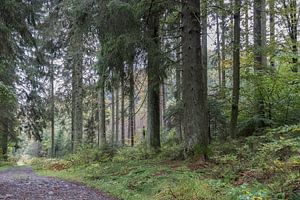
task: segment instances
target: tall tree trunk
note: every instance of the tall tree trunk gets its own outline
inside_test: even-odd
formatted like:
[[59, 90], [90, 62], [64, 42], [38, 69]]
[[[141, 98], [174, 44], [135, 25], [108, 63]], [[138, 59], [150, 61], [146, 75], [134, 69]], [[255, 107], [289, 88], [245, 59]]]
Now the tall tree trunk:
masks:
[[262, 65], [265, 67], [267, 67], [267, 50], [266, 52], [267, 48], [266, 49], [267, 41], [267, 35], [266, 37], [267, 29], [267, 21], [266, 16], [267, 18], [266, 7], [266, 0], [261, 0], [262, 4], [262, 8], [261, 12], [262, 18], [261, 24], [262, 28], [262, 48], [263, 46], [262, 51]]
[[134, 146], [135, 125], [135, 99], [134, 94], [135, 96], [135, 92], [134, 71], [134, 58], [131, 59], [129, 66], [129, 88], [130, 86], [129, 93], [129, 122], [128, 127], [129, 125], [130, 142], [131, 146]]
[[119, 84], [118, 84], [115, 91], [116, 91], [116, 133], [115, 144], [118, 145], [119, 145], [119, 120], [120, 122], [119, 118], [120, 120], [119, 115], [120, 112], [119, 107]]
[[201, 29], [199, 20], [200, 18], [200, 4], [199, 0], [187, 0], [183, 3], [182, 12], [183, 31], [182, 36], [183, 60], [183, 77], [182, 81], [183, 87], [183, 110], [184, 108], [183, 126], [185, 137], [186, 156], [193, 152], [195, 147], [199, 145], [204, 159], [207, 157], [209, 140], [208, 135], [208, 116], [207, 93], [206, 69], [202, 63], [201, 52], [200, 31]]
[[[181, 48], [178, 48], [177, 51], [177, 60], [176, 77], [176, 90], [175, 94], [176, 104], [178, 105], [180, 104], [182, 100], [181, 89], [181, 70], [182, 72]], [[181, 143], [183, 139], [182, 132], [182, 122], [181, 115], [183, 115], [179, 112], [177, 113], [176, 114], [176, 135], [177, 141], [179, 144]]]
[[271, 54], [270, 59], [270, 64], [273, 69], [275, 66], [274, 58], [275, 56], [274, 52], [275, 50], [275, 1], [273, 0], [269, 0], [269, 4], [270, 14], [269, 18], [270, 28], [270, 50]]
[[83, 62], [83, 41], [82, 39], [83, 35], [79, 33], [74, 33], [71, 38], [71, 48], [70, 46], [72, 61], [73, 61], [72, 66], [72, 148], [73, 152], [75, 152], [81, 144], [82, 140], [83, 132]]
[[[226, 15], [224, 10], [222, 10], [221, 25], [222, 32], [221, 37], [221, 42], [222, 50], [221, 54], [222, 62], [221, 61], [222, 65], [222, 92], [224, 95], [224, 91], [226, 86], [226, 72], [225, 68], [226, 52], [226, 40], [225, 36], [226, 28]], [[221, 4], [220, 7], [223, 8], [224, 8], [224, 0], [221, 0]]]
[[76, 134], [77, 138], [76, 141], [77, 145], [75, 146], [79, 147], [82, 143], [83, 133], [83, 73], [82, 59], [81, 59], [79, 64], [77, 74], [78, 72], [78, 92], [77, 96], [78, 100], [76, 104]]
[[114, 91], [115, 91], [113, 86], [112, 85], [111, 92], [111, 144], [114, 145], [115, 139], [115, 95]]
[[123, 147], [125, 144], [125, 95], [124, 76], [124, 72], [122, 72], [121, 77], [121, 143]]
[[244, 7], [245, 11], [245, 45], [246, 51], [249, 50], [249, 0], [246, 0], [245, 3]]
[[163, 130], [165, 127], [165, 119], [166, 103], [166, 88], [165, 83], [162, 83], [161, 86], [161, 126]]
[[148, 144], [150, 148], [156, 151], [159, 151], [161, 146], [160, 139], [160, 74], [158, 73], [160, 69], [159, 65], [160, 65], [159, 55], [160, 53], [159, 25], [159, 15], [157, 14], [150, 17], [149, 24], [149, 31], [151, 35], [152, 39], [151, 45], [149, 45], [148, 50], [148, 95], [148, 132], [147, 130], [148, 136]]
[[222, 86], [222, 71], [221, 62], [222, 64], [221, 60], [220, 39], [220, 30], [219, 19], [219, 15], [217, 12], [216, 17], [216, 27], [217, 43], [217, 54], [218, 76], [218, 85], [221, 92]]
[[263, 36], [262, 29], [263, 31], [262, 22], [262, 18], [263, 5], [264, 5], [262, 0], [254, 0], [254, 25], [253, 29], [254, 33], [254, 66], [256, 70], [262, 70], [263, 68], [263, 52], [264, 48], [263, 43]]
[[3, 121], [0, 125], [0, 141], [2, 153], [1, 157], [2, 156], [4, 160], [7, 160], [8, 156], [7, 157], [8, 149], [8, 132], [9, 134], [8, 125], [8, 121], [4, 122]]
[[99, 113], [98, 111], [99, 117], [98, 116], [99, 121], [99, 138], [98, 144], [99, 142], [99, 147], [102, 148], [106, 146], [106, 132], [105, 115], [105, 85], [104, 74], [101, 74], [101, 76], [99, 82], [99, 101], [98, 99], [99, 105]]
[[231, 121], [231, 128], [232, 138], [236, 137], [237, 130], [238, 112], [239, 112], [238, 107], [239, 103], [240, 79], [240, 16], [241, 0], [235, 0], [234, 17], [234, 28], [233, 57], [233, 81], [232, 100]]
[[[266, 56], [265, 55], [265, 27], [264, 22], [265, 24], [264, 18], [265, 12], [264, 14], [265, 4], [265, 0], [254, 0], [254, 31], [254, 67], [258, 74], [259, 75], [261, 74], [265, 65]], [[260, 90], [261, 83], [257, 82], [257, 110], [258, 114], [260, 117], [264, 117], [264, 100]]]
[[76, 85], [76, 81], [75, 79], [76, 75], [74, 67], [72, 69], [72, 93], [71, 114], [71, 150], [74, 154], [75, 150], [75, 139], [76, 135], [75, 128], [75, 116], [76, 100], [76, 89], [75, 91]]
[[207, 44], [207, 34], [208, 36], [207, 29], [207, 25], [208, 27], [207, 20], [207, 11], [208, 7], [207, 2], [208, 4], [207, 0], [202, 0], [201, 3], [201, 18], [202, 24], [201, 28], [202, 50], [202, 59], [203, 67], [207, 68], [208, 61]]
[[54, 66], [55, 65], [51, 64], [50, 69], [50, 78], [51, 92], [50, 90], [51, 96], [51, 118], [50, 116], [51, 120], [51, 156], [54, 157], [55, 157], [55, 107], [54, 90]]
[[[201, 53], [202, 59], [203, 69], [205, 73], [203, 75], [204, 80], [203, 81], [207, 83], [207, 76], [208, 58], [208, 45], [207, 47], [208, 27], [207, 21], [208, 15], [208, 10], [207, 12], [208, 6], [208, 1], [206, 0], [202, 0], [201, 9], [201, 16], [202, 24], [201, 28], [202, 30], [201, 41], [202, 46]], [[210, 138], [210, 131], [208, 130], [207, 132], [208, 136], [206, 137]], [[209, 120], [209, 116], [208, 114], [208, 118]], [[206, 90], [205, 92], [207, 92]]]
[[288, 33], [291, 40], [292, 46], [292, 54], [293, 52], [292, 65], [293, 63], [292, 70], [294, 72], [298, 72], [299, 68], [298, 57], [298, 49], [297, 45], [298, 31], [298, 23], [299, 19], [300, 11], [298, 13], [297, 7], [299, 8], [297, 5], [297, 0], [291, 0], [288, 2], [285, 0], [283, 0], [283, 5], [285, 10], [284, 13], [286, 18], [288, 30]]

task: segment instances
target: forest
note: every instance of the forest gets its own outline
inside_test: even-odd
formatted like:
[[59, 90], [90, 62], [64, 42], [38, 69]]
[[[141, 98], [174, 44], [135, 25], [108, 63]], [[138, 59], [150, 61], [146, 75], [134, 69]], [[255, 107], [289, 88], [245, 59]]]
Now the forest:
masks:
[[300, 200], [300, 35], [300, 0], [294, 0], [0, 0], [0, 199], [89, 199], [112, 200], [116, 199], [133, 200], [270, 200], [281, 199]]

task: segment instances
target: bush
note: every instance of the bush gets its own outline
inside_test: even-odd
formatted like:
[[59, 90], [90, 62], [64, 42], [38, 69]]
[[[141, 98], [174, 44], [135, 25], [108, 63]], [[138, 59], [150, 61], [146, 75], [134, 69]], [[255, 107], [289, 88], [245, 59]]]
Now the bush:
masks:
[[71, 154], [63, 158], [69, 161], [74, 165], [85, 165], [90, 164], [96, 162], [105, 162], [111, 160], [116, 153], [116, 149], [108, 146], [102, 149], [94, 148], [85, 148], [83, 147], [74, 154]]
[[33, 158], [31, 161], [31, 165], [36, 169], [43, 169], [55, 171], [60, 171], [65, 170], [71, 168], [72, 164], [70, 161], [64, 160], [53, 159], [37, 158]]
[[121, 161], [136, 160], [143, 160], [148, 159], [154, 156], [155, 154], [155, 153], [149, 150], [144, 146], [146, 145], [142, 143], [134, 148], [130, 147], [125, 147], [118, 149], [116, 154], [113, 159], [113, 161], [117, 161], [117, 162]]

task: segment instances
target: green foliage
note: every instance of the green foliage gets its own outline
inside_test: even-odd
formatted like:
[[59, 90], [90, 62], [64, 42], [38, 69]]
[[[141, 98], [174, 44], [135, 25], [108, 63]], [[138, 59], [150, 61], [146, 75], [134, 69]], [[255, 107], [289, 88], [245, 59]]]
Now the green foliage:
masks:
[[155, 153], [151, 151], [142, 144], [140, 145], [139, 145], [135, 148], [128, 147], [120, 148], [117, 152], [113, 159], [113, 161], [118, 161], [135, 160], [145, 160], [154, 157]]
[[245, 79], [241, 87], [241, 98], [240, 117], [241, 121], [246, 121], [253, 117], [257, 115], [258, 106], [256, 102], [257, 98], [261, 98], [263, 101], [263, 105], [265, 112], [265, 118], [271, 120], [273, 125], [293, 124], [298, 123], [300, 120], [299, 112], [300, 106], [299, 96], [300, 86], [299, 74], [290, 71], [290, 67], [283, 62], [282, 62], [278, 69], [274, 70], [267, 67], [265, 71], [258, 74], [248, 67], [242, 70], [242, 77]]
[[[231, 199], [242, 200], [246, 200], [250, 199], [257, 200], [271, 199], [272, 197], [272, 192], [262, 185], [255, 185], [254, 187], [250, 187], [246, 184], [245, 184], [231, 190], [229, 194], [230, 198]], [[283, 198], [278, 198], [278, 200], [281, 199], [283, 200]]]
[[8, 105], [13, 104], [14, 106], [16, 99], [16, 97], [14, 91], [13, 93], [13, 89], [4, 84], [1, 80], [0, 82], [0, 104], [2, 104], [6, 103]]
[[[5, 161], [1, 159], [1, 155], [0, 157], [0, 171], [5, 170], [11, 167], [16, 165], [16, 161], [14, 159], [10, 159], [6, 160]], [[1, 153], [1, 148], [0, 151]]]
[[98, 161], [99, 162], [105, 162], [111, 160], [116, 150], [113, 148], [109, 147], [105, 147], [105, 148], [100, 150], [96, 148], [95, 149], [87, 147], [82, 146], [77, 152], [78, 153], [68, 155], [64, 158], [68, 161], [69, 161], [75, 165], [87, 165]]

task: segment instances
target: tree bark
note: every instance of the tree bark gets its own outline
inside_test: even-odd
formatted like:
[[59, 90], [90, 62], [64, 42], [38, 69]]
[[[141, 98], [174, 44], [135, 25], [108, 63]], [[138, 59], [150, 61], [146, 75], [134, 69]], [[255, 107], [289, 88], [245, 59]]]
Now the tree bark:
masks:
[[165, 83], [162, 83], [161, 86], [161, 125], [162, 129], [164, 129], [166, 124], [165, 125], [165, 120], [166, 104], [166, 88]]
[[125, 95], [124, 76], [124, 72], [122, 72], [121, 77], [121, 143], [123, 147], [125, 144]]
[[2, 154], [2, 156], [4, 160], [7, 160], [8, 156], [7, 154], [8, 152], [8, 133], [9, 133], [7, 121], [6, 122], [2, 122], [0, 125], [0, 137], [1, 141], [0, 139]]
[[286, 17], [287, 25], [289, 36], [291, 40], [292, 45], [291, 49], [293, 54], [292, 63], [293, 64], [292, 69], [293, 72], [298, 72], [299, 68], [298, 57], [298, 49], [297, 45], [298, 31], [298, 24], [300, 12], [298, 15], [297, 6], [297, 0], [291, 0], [288, 2], [285, 1], [287, 0], [283, 0], [283, 4], [285, 11], [285, 13], [284, 11]]
[[[207, 21], [208, 15], [208, 1], [206, 0], [202, 0], [201, 9], [201, 15], [202, 25], [201, 27], [202, 31], [201, 43], [202, 47], [201, 51], [202, 59], [203, 69], [205, 73], [203, 75], [204, 80], [203, 80], [207, 85], [207, 76], [208, 58], [208, 45], [207, 47], [208, 27]], [[210, 138], [210, 132], [208, 128], [207, 135], [208, 133], [207, 137]], [[206, 93], [208, 92], [206, 91], [205, 91]], [[209, 117], [208, 118], [209, 120]], [[210, 143], [210, 140], [209, 141]]]
[[274, 58], [275, 56], [274, 52], [275, 50], [275, 1], [273, 0], [269, 0], [269, 4], [270, 14], [269, 18], [270, 28], [270, 50], [271, 54], [270, 59], [270, 64], [273, 69], [275, 66]]
[[203, 67], [207, 68], [208, 60], [207, 55], [207, 34], [208, 36], [207, 29], [207, 25], [208, 27], [207, 20], [207, 8], [208, 10], [207, 4], [207, 0], [202, 0], [201, 9], [201, 17], [202, 25], [201, 30], [202, 48], [202, 59]]
[[[226, 52], [226, 43], [225, 32], [226, 26], [225, 28], [226, 22], [226, 15], [224, 10], [222, 10], [221, 25], [222, 32], [221, 37], [221, 42], [222, 50], [221, 54], [222, 62], [221, 69], [222, 67], [222, 92], [224, 95], [224, 91], [226, 87], [226, 72], [225, 68]], [[224, 0], [221, 0], [221, 8], [224, 8]]]
[[245, 45], [246, 51], [249, 50], [249, 0], [246, 0], [245, 3], [244, 7], [245, 9]]
[[130, 143], [133, 148], [134, 145], [135, 125], [135, 99], [134, 94], [135, 96], [135, 92], [134, 71], [134, 59], [133, 57], [129, 65], [129, 88], [130, 86], [129, 93], [129, 125], [130, 139]]
[[221, 55], [220, 50], [221, 52], [220, 43], [220, 30], [219, 19], [219, 15], [217, 12], [216, 17], [216, 27], [217, 43], [217, 57], [218, 61], [217, 59], [218, 67], [218, 85], [221, 92], [222, 86], [222, 76]]
[[[175, 94], [176, 104], [179, 105], [180, 105], [181, 101], [182, 101], [182, 97], [181, 92], [182, 91], [181, 86], [181, 76], [182, 78], [181, 71], [182, 71], [181, 48], [178, 48], [177, 51], [177, 60], [176, 77], [176, 90]], [[182, 132], [182, 122], [181, 115], [183, 114], [178, 111], [178, 113], [176, 113], [176, 121], [175, 119], [176, 127], [176, 136], [178, 144], [180, 144], [181, 143], [183, 139]]]
[[[264, 15], [265, 15], [264, 11], [265, 7], [265, 0], [254, 0], [254, 31], [254, 68], [258, 73], [259, 76], [262, 72], [265, 65], [266, 56], [265, 53], [265, 27], [264, 23], [265, 23], [264, 19], [265, 19]], [[257, 112], [260, 117], [264, 117], [264, 100], [262, 95], [260, 91], [260, 84], [258, 80], [257, 87]]]
[[50, 70], [50, 78], [51, 92], [50, 90], [51, 96], [51, 112], [50, 116], [51, 124], [51, 157], [55, 157], [55, 107], [54, 90], [54, 67], [53, 63], [51, 63]]
[[119, 115], [120, 112], [119, 107], [119, 83], [115, 90], [116, 92], [116, 128], [115, 126], [116, 130], [116, 134], [115, 143], [117, 145], [119, 145], [119, 120], [120, 122], [119, 118], [120, 120]]
[[234, 28], [233, 57], [233, 81], [232, 100], [231, 121], [231, 129], [232, 137], [235, 138], [237, 133], [237, 126], [239, 107], [238, 108], [239, 104], [240, 82], [240, 16], [241, 0], [235, 0], [234, 19]]
[[208, 136], [208, 116], [207, 93], [206, 68], [202, 65], [201, 50], [200, 31], [201, 29], [199, 20], [200, 18], [200, 4], [199, 0], [187, 0], [183, 3], [182, 12], [183, 31], [182, 36], [183, 60], [183, 77], [182, 81], [183, 87], [183, 110], [184, 108], [183, 127], [185, 136], [184, 138], [185, 142], [186, 156], [193, 152], [198, 145], [199, 145], [203, 158], [206, 159], [208, 151], [208, 145], [209, 141]]
[[104, 74], [102, 73], [99, 81], [100, 85], [99, 83], [99, 113], [98, 111], [99, 117], [99, 136], [98, 140], [99, 138], [98, 144], [99, 142], [99, 147], [102, 148], [106, 146], [106, 133], [105, 116], [105, 85]]
[[82, 37], [84, 35], [78, 32], [74, 32], [70, 40], [71, 43], [70, 46], [72, 61], [72, 151], [75, 152], [81, 144], [82, 143], [83, 129], [83, 62], [83, 41]]
[[71, 115], [71, 150], [74, 154], [75, 150], [75, 139], [76, 135], [75, 128], [75, 116], [76, 100], [76, 89], [75, 91], [76, 85], [76, 79], [75, 81], [76, 73], [74, 67], [72, 69], [72, 99], [71, 108], [72, 106]]
[[151, 15], [149, 22], [149, 31], [151, 35], [152, 41], [148, 48], [148, 94], [148, 129], [147, 133], [148, 139], [148, 144], [150, 148], [156, 151], [159, 151], [161, 146], [160, 139], [160, 73], [159, 75], [160, 67], [159, 69], [160, 61], [160, 50], [159, 27], [159, 15]]
[[111, 92], [111, 144], [114, 145], [115, 141], [115, 95], [114, 91], [115, 91], [113, 86], [112, 85]]

